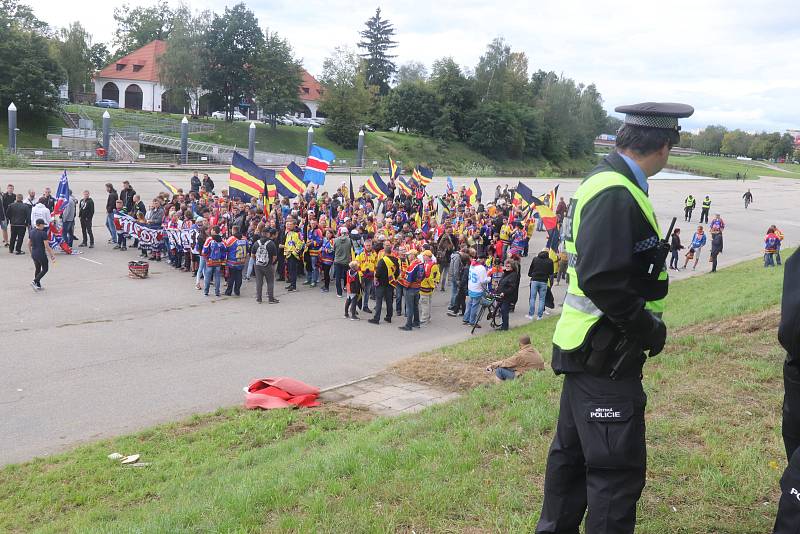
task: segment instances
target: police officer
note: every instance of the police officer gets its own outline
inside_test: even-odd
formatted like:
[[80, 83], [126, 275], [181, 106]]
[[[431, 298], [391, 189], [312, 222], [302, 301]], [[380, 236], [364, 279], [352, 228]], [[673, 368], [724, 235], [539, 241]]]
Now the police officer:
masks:
[[557, 429], [548, 456], [542, 511], [536, 533], [577, 533], [587, 507], [586, 534], [634, 532], [637, 504], [645, 483], [646, 454], [644, 413], [647, 400], [640, 381], [646, 351], [653, 357], [663, 349], [667, 330], [660, 317], [668, 287], [665, 259], [667, 250], [660, 241], [662, 236], [648, 193], [647, 178], [659, 172], [666, 164], [670, 150], [679, 140], [678, 118], [691, 116], [693, 107], [681, 104], [646, 103], [615, 108], [627, 116], [616, 137], [616, 149], [582, 183], [570, 202], [562, 230], [568, 259], [569, 286], [554, 338], [552, 366], [556, 374], [565, 374]]
[[706, 195], [703, 201], [701, 206], [701, 210], [700, 223], [708, 223], [708, 220], [711, 204], [710, 196]]
[[800, 529], [800, 256], [796, 253], [785, 262], [784, 283], [781, 320], [778, 333], [779, 341], [788, 354], [784, 363], [784, 382], [785, 390], [783, 410], [782, 432], [788, 463], [781, 480], [781, 496], [774, 530], [774, 534], [796, 534]]

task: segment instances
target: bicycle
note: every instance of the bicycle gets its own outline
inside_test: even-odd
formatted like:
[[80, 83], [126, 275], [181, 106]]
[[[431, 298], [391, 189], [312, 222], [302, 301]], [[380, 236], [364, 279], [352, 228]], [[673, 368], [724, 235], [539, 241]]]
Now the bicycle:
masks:
[[474, 334], [475, 329], [477, 328], [484, 313], [486, 313], [486, 317], [489, 321], [491, 328], [497, 329], [501, 326], [500, 317], [500, 303], [497, 295], [490, 293], [486, 293], [481, 299], [480, 307], [475, 322], [472, 326], [471, 330], [471, 334]]

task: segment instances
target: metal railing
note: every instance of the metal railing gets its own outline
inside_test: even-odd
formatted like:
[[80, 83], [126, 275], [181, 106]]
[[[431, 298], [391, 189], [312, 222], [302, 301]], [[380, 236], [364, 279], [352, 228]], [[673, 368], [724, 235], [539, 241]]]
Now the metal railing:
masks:
[[[181, 120], [176, 118], [161, 116], [156, 112], [128, 112], [111, 110], [111, 126], [115, 129], [149, 133], [174, 133], [179, 134], [181, 129]], [[102, 116], [105, 109], [91, 106], [75, 105], [68, 105], [64, 109], [78, 114], [81, 119], [94, 120], [94, 127], [101, 128]], [[189, 124], [189, 133], [207, 133], [215, 130], [216, 124], [210, 120], [191, 120]]]
[[[205, 155], [217, 163], [230, 163], [235, 150], [246, 155], [247, 151], [246, 147], [241, 148], [198, 141], [189, 139], [187, 148], [190, 154], [196, 154]], [[305, 163], [305, 156], [299, 155], [275, 153], [256, 151], [254, 155], [254, 162], [261, 165], [285, 165], [291, 162]], [[141, 145], [171, 150], [180, 151], [180, 138], [147, 133], [141, 133], [138, 140]]]
[[110, 135], [109, 142], [109, 146], [112, 158], [118, 161], [124, 160], [127, 161], [136, 161], [139, 153], [131, 147], [123, 136], [115, 131]]

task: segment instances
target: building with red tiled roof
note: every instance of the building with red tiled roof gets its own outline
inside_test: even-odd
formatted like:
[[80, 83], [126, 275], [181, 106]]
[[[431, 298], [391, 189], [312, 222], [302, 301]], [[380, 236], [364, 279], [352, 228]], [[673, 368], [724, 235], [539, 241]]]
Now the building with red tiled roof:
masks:
[[148, 111], [162, 111], [162, 98], [168, 90], [160, 84], [158, 73], [158, 57], [163, 54], [166, 49], [166, 42], [159, 40], [155, 40], [108, 65], [94, 76], [95, 93], [98, 99], [109, 99], [117, 101], [121, 108], [140, 109]]
[[[95, 91], [97, 99], [108, 99], [118, 101], [120, 108], [138, 109], [149, 111], [161, 111], [167, 109], [165, 94], [169, 91], [160, 82], [158, 72], [158, 59], [166, 49], [166, 42], [159, 40], [155, 40], [108, 65], [98, 72], [94, 78]], [[303, 68], [301, 85], [298, 89], [300, 104], [295, 112], [315, 119], [324, 90], [319, 82]], [[262, 116], [259, 111], [254, 118]]]

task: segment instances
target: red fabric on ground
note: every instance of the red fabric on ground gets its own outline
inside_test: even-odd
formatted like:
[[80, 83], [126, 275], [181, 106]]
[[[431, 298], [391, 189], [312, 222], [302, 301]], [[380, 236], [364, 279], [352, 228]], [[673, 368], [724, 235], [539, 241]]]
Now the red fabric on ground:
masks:
[[312, 407], [321, 405], [317, 400], [320, 389], [297, 380], [285, 377], [271, 377], [254, 381], [248, 386], [245, 401], [245, 408], [254, 409], [258, 408], [267, 409], [294, 407]]

